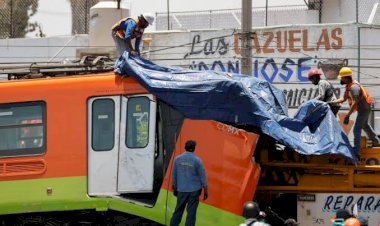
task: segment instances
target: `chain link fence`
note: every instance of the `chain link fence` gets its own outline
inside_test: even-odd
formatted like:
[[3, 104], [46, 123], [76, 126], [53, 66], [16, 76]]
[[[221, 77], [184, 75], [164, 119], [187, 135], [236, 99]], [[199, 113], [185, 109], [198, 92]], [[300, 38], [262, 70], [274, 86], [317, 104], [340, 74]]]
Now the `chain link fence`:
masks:
[[[380, 8], [378, 0], [305, 0], [303, 5], [295, 5], [291, 6], [287, 5], [287, 0], [274, 1], [268, 0], [268, 5], [263, 7], [256, 7], [252, 8], [252, 23], [254, 27], [258, 27], [291, 24], [343, 23], [348, 22], [353, 22], [368, 23], [380, 25]], [[187, 29], [220, 29], [241, 28], [241, 9], [230, 9], [228, 10], [213, 10], [203, 11], [181, 12], [162, 12], [156, 13], [156, 30]], [[44, 36], [41, 24], [45, 21], [35, 21], [33, 16], [39, 12], [39, 0], [0, 0], [0, 38], [20, 38], [31, 32], [35, 32], [39, 38]], [[62, 19], [71, 17], [71, 34], [89, 34], [89, 14], [90, 8], [99, 2], [99, 0], [55, 0], [54, 4], [59, 5], [60, 1], [71, 4], [68, 14], [53, 15]], [[332, 12], [332, 8], [337, 9]], [[276, 6], [272, 4], [281, 5]]]
[[[378, 0], [305, 0], [303, 5], [286, 5], [287, 0], [276, 1], [277, 6], [271, 4], [273, 1], [268, 0], [268, 5], [264, 7], [252, 7], [252, 27], [258, 27], [291, 24], [307, 24], [330, 23], [338, 23], [355, 22], [376, 24], [380, 25], [380, 5]], [[197, 29], [228, 29], [241, 27], [241, 9], [230, 9], [228, 10], [215, 10], [203, 11], [181, 12], [160, 12], [156, 13], [156, 30]], [[338, 9], [333, 11], [330, 9]]]
[[[358, 22], [363, 23], [375, 24], [380, 25], [380, 4], [378, 0], [355, 0], [359, 2], [357, 10], [358, 14]], [[354, 1], [353, 0], [349, 0], [352, 1]]]
[[89, 34], [89, 30], [90, 8], [99, 2], [99, 0], [70, 0], [71, 4], [72, 16], [72, 34]]
[[28, 19], [32, 16], [37, 12], [38, 4], [38, 0], [16, 0], [18, 1], [10, 0], [0, 0], [0, 38], [10, 38], [23, 37], [29, 32], [36, 30], [38, 26], [38, 23], [31, 23]]
[[[220, 29], [241, 28], [241, 9], [230, 9], [228, 10], [217, 10], [185, 12], [175, 12], [169, 13], [169, 20], [168, 18], [168, 14], [164, 12], [156, 13], [156, 30], [196, 29]], [[262, 7], [252, 8], [252, 25], [255, 27], [259, 27], [283, 24], [292, 24], [299, 23], [299, 21], [308, 21], [308, 23], [318, 23], [317, 17], [318, 11], [308, 11], [307, 5], [301, 5], [297, 6]]]

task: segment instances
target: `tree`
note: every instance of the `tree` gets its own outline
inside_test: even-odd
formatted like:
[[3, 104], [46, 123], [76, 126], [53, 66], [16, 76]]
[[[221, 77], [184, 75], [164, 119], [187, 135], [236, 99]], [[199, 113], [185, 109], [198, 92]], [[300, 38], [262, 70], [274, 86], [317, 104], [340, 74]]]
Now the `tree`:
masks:
[[38, 22], [30, 23], [29, 21], [30, 17], [34, 15], [37, 11], [38, 5], [38, 0], [0, 0], [0, 38], [20, 38], [24, 37], [29, 32], [35, 31], [39, 26]]

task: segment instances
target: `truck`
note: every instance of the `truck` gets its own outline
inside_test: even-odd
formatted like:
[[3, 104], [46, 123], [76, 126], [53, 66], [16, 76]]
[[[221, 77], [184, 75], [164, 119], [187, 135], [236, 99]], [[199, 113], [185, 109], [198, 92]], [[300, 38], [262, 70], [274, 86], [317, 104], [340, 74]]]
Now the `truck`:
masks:
[[152, 93], [136, 78], [129, 76], [121, 76], [113, 71], [113, 62], [103, 57], [90, 58], [86, 57], [77, 62], [68, 64], [1, 65], [0, 70], [8, 79], [0, 82], [0, 160], [1, 167], [0, 176], [0, 212], [2, 225], [168, 225], [176, 203], [171, 186], [171, 171], [174, 158], [184, 152], [184, 143], [191, 138], [198, 143], [196, 153], [204, 163], [209, 185], [209, 199], [201, 200], [197, 215], [197, 225], [237, 225], [243, 221], [242, 213], [244, 202], [254, 199], [268, 214], [267, 220], [273, 225], [281, 225], [283, 218], [295, 218], [303, 225], [328, 225], [336, 210], [357, 204], [360, 214], [369, 215], [370, 225], [379, 223], [378, 212], [380, 208], [378, 195], [380, 191], [378, 162], [379, 156], [376, 148], [368, 148], [364, 142], [360, 158], [356, 166], [341, 156], [332, 154], [316, 156], [303, 155], [280, 144], [257, 128], [240, 124], [209, 119], [192, 119]]

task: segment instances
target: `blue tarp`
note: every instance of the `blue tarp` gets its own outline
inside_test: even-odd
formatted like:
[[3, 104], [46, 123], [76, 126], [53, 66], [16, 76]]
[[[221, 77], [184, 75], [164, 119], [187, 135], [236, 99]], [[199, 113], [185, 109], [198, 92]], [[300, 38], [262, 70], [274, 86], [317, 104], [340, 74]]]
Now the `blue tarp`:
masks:
[[347, 137], [327, 104], [317, 100], [311, 100], [304, 103], [298, 110], [294, 118], [289, 117], [285, 96], [283, 92], [268, 82], [251, 76], [212, 71], [197, 71], [176, 67], [162, 66], [140, 57], [129, 57], [126, 51], [116, 63], [116, 72], [123, 76], [132, 76], [137, 80], [150, 92], [180, 112], [186, 117], [193, 119], [206, 119], [250, 125], [259, 127], [262, 132], [272, 137], [278, 141], [302, 154], [310, 155], [333, 154], [341, 155], [352, 162], [356, 162], [356, 158]]

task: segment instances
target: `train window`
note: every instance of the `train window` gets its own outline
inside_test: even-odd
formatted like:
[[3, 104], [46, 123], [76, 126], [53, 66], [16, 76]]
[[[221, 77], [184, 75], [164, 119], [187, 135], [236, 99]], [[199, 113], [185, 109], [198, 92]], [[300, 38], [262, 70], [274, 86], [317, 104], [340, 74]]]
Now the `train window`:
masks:
[[148, 145], [149, 133], [150, 104], [150, 100], [146, 97], [134, 97], [128, 99], [127, 114], [126, 138], [126, 146], [130, 148], [143, 148]]
[[93, 102], [92, 109], [92, 149], [96, 151], [107, 151], [112, 150], [114, 146], [115, 134], [115, 102], [111, 99], [98, 99]]
[[20, 103], [0, 104], [0, 157], [24, 156], [44, 154], [46, 147], [46, 103], [41, 101], [42, 102], [28, 102]]

